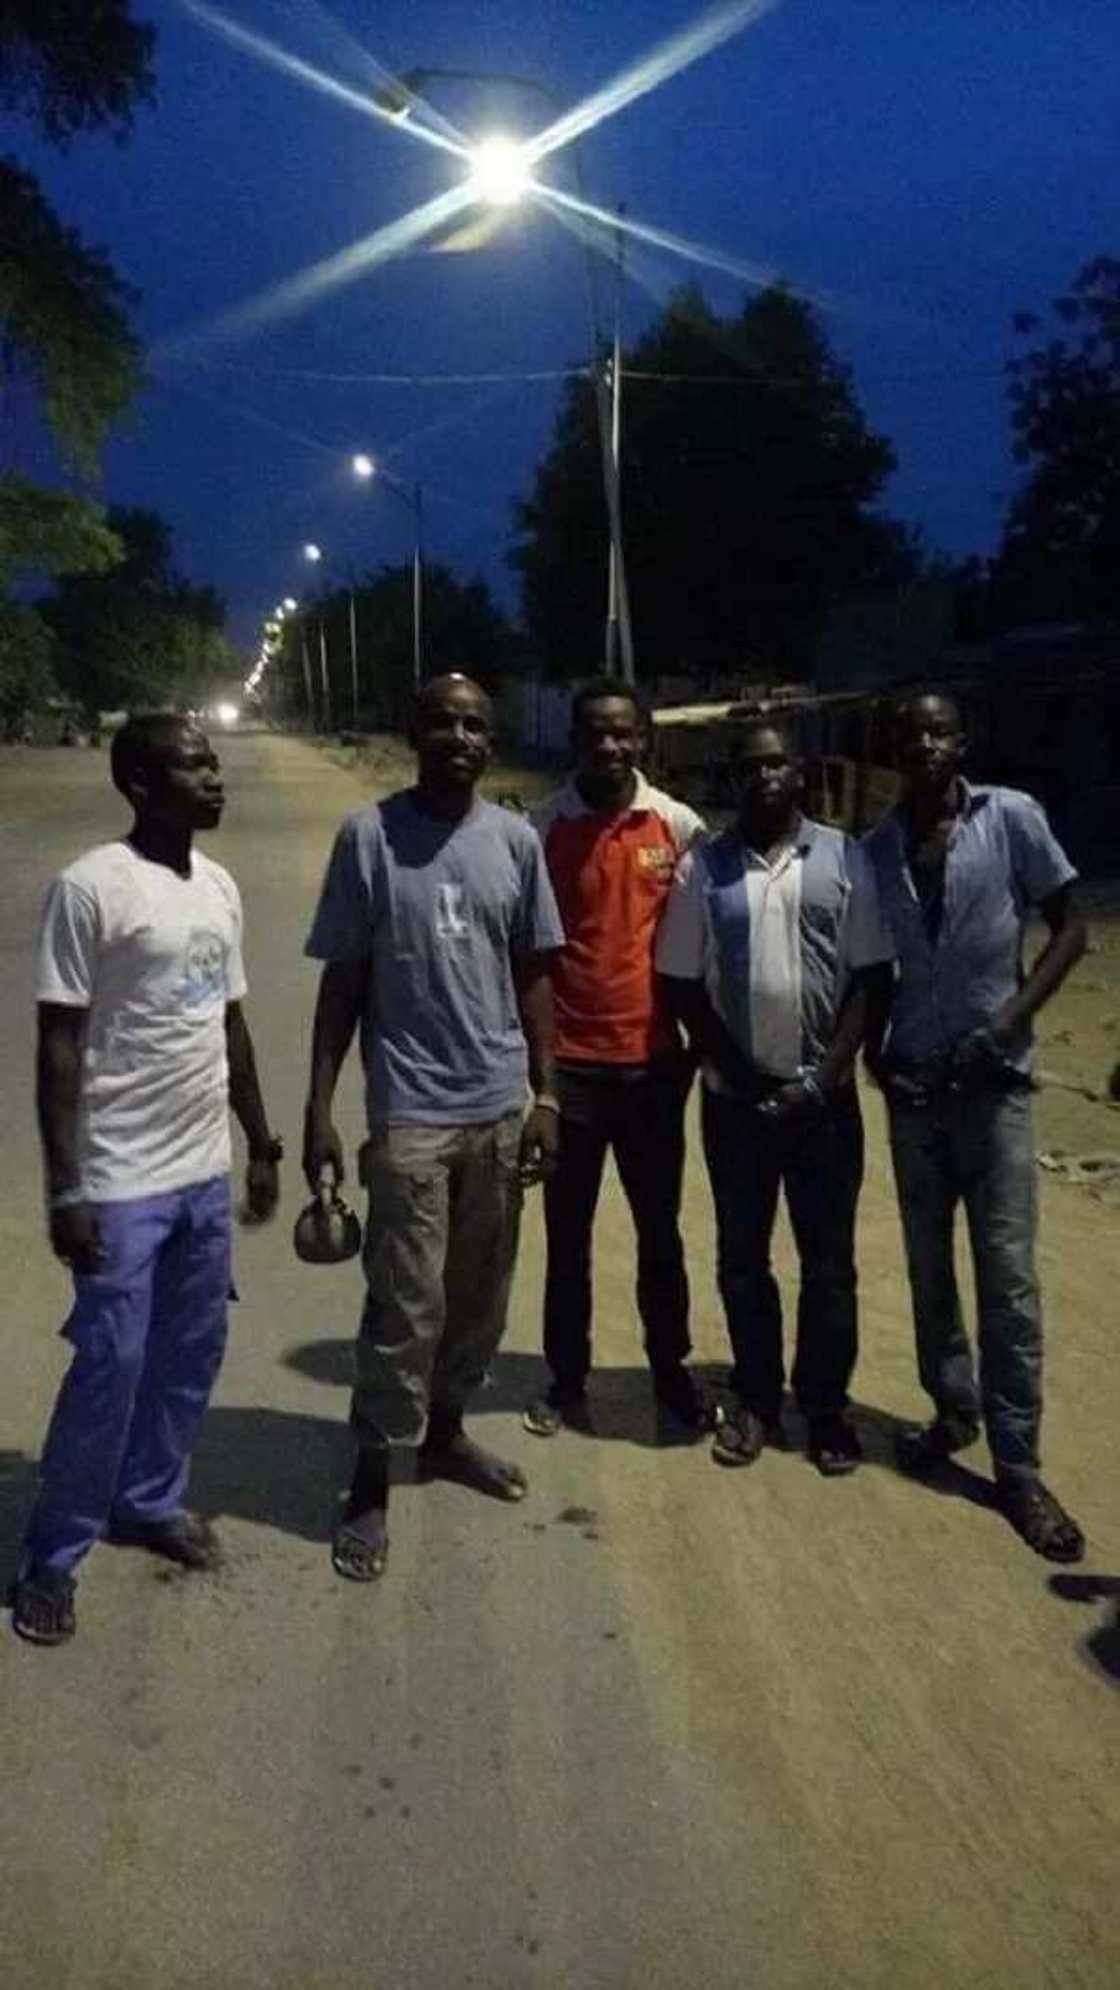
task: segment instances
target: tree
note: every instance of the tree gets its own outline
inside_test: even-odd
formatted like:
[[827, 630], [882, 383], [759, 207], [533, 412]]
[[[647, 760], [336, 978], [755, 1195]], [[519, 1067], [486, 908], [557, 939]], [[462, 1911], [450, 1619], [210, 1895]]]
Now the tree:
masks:
[[[749, 299], [736, 319], [718, 319], [694, 287], [677, 293], [659, 319], [626, 355], [621, 469], [625, 551], [639, 671], [647, 676], [684, 670], [705, 675], [755, 669], [774, 678], [802, 671], [829, 606], [855, 588], [914, 573], [915, 551], [900, 528], [869, 510], [894, 466], [892, 446], [864, 423], [848, 374], [832, 356], [811, 308], [778, 286]], [[558, 418], [553, 446], [539, 468], [532, 497], [518, 506], [519, 537], [510, 558], [520, 573], [525, 620], [551, 672], [564, 677], [588, 671], [601, 656], [607, 534], [598, 455], [598, 429], [591, 385], [583, 379], [570, 384]]]
[[[412, 566], [384, 566], [354, 588], [358, 665], [358, 717], [362, 728], [403, 729], [407, 723], [413, 692], [414, 660]], [[426, 677], [445, 671], [463, 671], [491, 690], [521, 665], [521, 653], [514, 631], [480, 578], [464, 583], [442, 564], [424, 565], [423, 640]], [[322, 650], [325, 645], [330, 709], [335, 726], [352, 723], [349, 590], [337, 590], [303, 606], [300, 614], [284, 621], [282, 644], [264, 685], [274, 710], [308, 716], [303, 648], [306, 644], [316, 724], [322, 722]]]
[[211, 588], [191, 586], [173, 567], [170, 529], [157, 514], [137, 509], [113, 509], [108, 521], [123, 553], [111, 572], [68, 574], [38, 607], [55, 640], [55, 673], [61, 685], [92, 719], [100, 710], [136, 706], [204, 702], [216, 687], [241, 674], [236, 655], [222, 632], [224, 609]]
[[[1120, 618], [1120, 260], [1103, 256], [1085, 265], [1066, 294], [1054, 300], [1051, 311], [1070, 336], [1060, 332], [1008, 362], [1015, 461], [1028, 466], [1027, 476], [1009, 511], [996, 581], [1005, 620]], [[1040, 318], [1025, 311], [1014, 319], [1016, 333], [1026, 338], [1040, 333]]]
[[151, 26], [133, 19], [130, 0], [0, 0], [0, 104], [31, 117], [52, 143], [63, 144], [80, 131], [111, 125], [121, 133], [129, 128], [136, 104], [153, 99], [154, 89], [152, 63], [155, 35]]
[[[140, 380], [140, 348], [127, 319], [133, 295], [115, 274], [106, 257], [58, 219], [34, 177], [10, 157], [0, 159], [0, 373], [30, 384], [65, 464], [88, 475], [95, 471], [106, 432], [135, 396]], [[28, 116], [50, 142], [65, 147], [77, 133], [105, 126], [125, 134], [137, 104], [152, 98], [153, 29], [133, 18], [129, 0], [0, 0], [0, 105]], [[118, 549], [101, 510], [85, 498], [35, 488], [20, 478], [0, 479], [0, 682], [48, 695], [50, 635], [29, 610], [7, 601], [2, 590], [18, 570], [102, 572]]]

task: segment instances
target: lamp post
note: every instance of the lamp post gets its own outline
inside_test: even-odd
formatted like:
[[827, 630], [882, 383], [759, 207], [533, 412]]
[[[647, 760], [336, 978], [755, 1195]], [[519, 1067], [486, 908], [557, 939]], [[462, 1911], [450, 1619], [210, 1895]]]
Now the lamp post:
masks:
[[[354, 730], [358, 730], [359, 702], [356, 621], [356, 592], [352, 570], [347, 569], [347, 579], [352, 722]], [[325, 614], [321, 614], [319, 621], [319, 640], [323, 722], [324, 731], [331, 730], [332, 707], [328, 667]], [[307, 542], [303, 548], [303, 557], [309, 564], [320, 565], [324, 561], [323, 549], [313, 542]], [[306, 634], [302, 637], [304, 666], [310, 706], [310, 667], [307, 653]]]
[[412, 568], [413, 680], [418, 689], [421, 680], [423, 660], [423, 494], [419, 481], [409, 488], [391, 475], [367, 452], [358, 452], [352, 458], [351, 466], [355, 477], [367, 483], [376, 476], [384, 487], [409, 507], [413, 517], [414, 533]]
[[[605, 626], [605, 663], [611, 673], [621, 664], [621, 675], [629, 684], [635, 681], [633, 643], [623, 545], [620, 477], [622, 236], [619, 230], [615, 259], [615, 316], [610, 396], [601, 363], [593, 249], [585, 239], [584, 252], [591, 335], [591, 379], [595, 398], [604, 489], [609, 531], [608, 599]], [[403, 120], [411, 114], [419, 87], [431, 80], [499, 83], [540, 96], [556, 111], [565, 109], [554, 91], [538, 79], [509, 72], [426, 66], [407, 71], [396, 88], [379, 93], [379, 102]], [[472, 184], [480, 199], [499, 206], [512, 204], [529, 185], [532, 170], [524, 164], [523, 149], [508, 139], [495, 137], [480, 144], [473, 157]], [[581, 148], [575, 141], [570, 145], [579, 200], [585, 199]]]

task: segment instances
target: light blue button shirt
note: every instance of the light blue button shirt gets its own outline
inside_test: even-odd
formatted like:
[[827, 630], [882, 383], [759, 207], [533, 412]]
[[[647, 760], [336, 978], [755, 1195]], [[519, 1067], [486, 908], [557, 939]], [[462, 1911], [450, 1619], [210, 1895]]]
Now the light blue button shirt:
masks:
[[[890, 1057], [917, 1064], [944, 1055], [970, 1031], [989, 1024], [1023, 981], [1023, 938], [1029, 911], [1078, 876], [1050, 829], [1044, 810], [1028, 795], [1008, 788], [962, 784], [966, 801], [950, 835], [946, 857], [942, 914], [935, 942], [929, 938], [906, 852], [906, 820], [902, 809], [893, 810], [863, 840], [877, 880], [882, 914], [893, 936], [898, 965], [887, 1048]], [[1009, 1046], [1007, 1059], [1022, 1071], [1030, 1069], [1030, 1025], [1022, 1027]]]

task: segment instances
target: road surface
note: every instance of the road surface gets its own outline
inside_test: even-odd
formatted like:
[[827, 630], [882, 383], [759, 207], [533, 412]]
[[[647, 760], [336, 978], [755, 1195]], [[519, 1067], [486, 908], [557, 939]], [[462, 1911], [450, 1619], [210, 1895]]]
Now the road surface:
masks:
[[[349, 1587], [331, 1574], [326, 1546], [335, 1493], [349, 1468], [346, 1385], [360, 1274], [300, 1267], [288, 1241], [302, 1186], [291, 1163], [275, 1227], [241, 1235], [232, 1343], [196, 1463], [196, 1503], [220, 1518], [228, 1562], [216, 1577], [182, 1577], [136, 1552], [98, 1548], [82, 1573], [78, 1639], [55, 1653], [0, 1638], [2, 1953], [10, 1990], [736, 1990], [1104, 1990], [1120, 1980], [1116, 1601], [1077, 1601], [985, 1503], [981, 1446], [940, 1492], [903, 1481], [888, 1463], [894, 1421], [921, 1413], [878, 1099], [871, 1098], [861, 1245], [864, 1351], [856, 1388], [870, 1461], [852, 1480], [826, 1483], [796, 1450], [726, 1473], [699, 1451], [658, 1452], [635, 1331], [630, 1233], [612, 1182], [598, 1232], [596, 1436], [533, 1440], [516, 1415], [534, 1382], [542, 1265], [539, 1208], [529, 1208], [509, 1334], [477, 1420], [531, 1474], [530, 1498], [509, 1509], [447, 1485], [396, 1489], [390, 1571], [379, 1589]], [[0, 764], [0, 1097], [0, 1256], [7, 1296], [0, 1436], [0, 1549], [8, 1572], [31, 1491], [33, 1462], [64, 1360], [65, 1277], [44, 1248], [30, 1082], [29, 938], [41, 889], [61, 862], [122, 824], [102, 753], [23, 753]], [[228, 741], [229, 820], [208, 845], [240, 878], [247, 914], [250, 1015], [274, 1120], [296, 1155], [314, 973], [299, 952], [334, 823], [364, 790], [308, 743], [261, 735]], [[1084, 1574], [1117, 1576], [1120, 1245], [1114, 1211], [1049, 1178], [1042, 1185], [1049, 1331], [1047, 1470], [1090, 1537]], [[716, 1375], [724, 1358], [706, 1188], [694, 1146], [685, 1206], [699, 1365]], [[341, 1116], [349, 1137], [359, 1132], [357, 1072], [349, 1072]]]

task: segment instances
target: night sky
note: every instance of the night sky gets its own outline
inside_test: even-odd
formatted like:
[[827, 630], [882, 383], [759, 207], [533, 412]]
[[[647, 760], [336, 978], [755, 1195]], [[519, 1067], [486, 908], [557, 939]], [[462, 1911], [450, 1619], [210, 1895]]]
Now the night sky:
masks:
[[[486, 577], [513, 604], [506, 559], [513, 497], [527, 491], [555, 412], [558, 383], [545, 378], [408, 386], [297, 375], [533, 375], [580, 364], [587, 352], [586, 302], [578, 244], [554, 219], [530, 206], [475, 253], [414, 254], [388, 263], [301, 313], [234, 340], [195, 335], [209, 318], [389, 221], [463, 177], [459, 162], [269, 69], [208, 31], [173, 0], [149, 0], [137, 10], [157, 24], [158, 107], [139, 113], [130, 143], [87, 137], [59, 156], [15, 124], [8, 146], [36, 170], [65, 219], [108, 250], [120, 274], [140, 290], [139, 328], [154, 350], [150, 391], [106, 452], [105, 496], [157, 508], [172, 522], [180, 565], [227, 595], [233, 636], [247, 643], [268, 606], [307, 583], [299, 547], [313, 537], [342, 569], [404, 559], [410, 547], [408, 511], [386, 491], [354, 482], [348, 454], [365, 448], [426, 493], [430, 555]], [[950, 553], [991, 550], [1013, 481], [1002, 374], [1016, 308], [1042, 308], [1093, 254], [1115, 252], [1120, 110], [1120, 11], [1115, 0], [789, 0], [582, 140], [588, 196], [734, 257], [780, 270], [795, 288], [831, 299], [824, 322], [873, 424], [892, 438], [900, 461], [885, 504]], [[336, 0], [330, 15], [315, 5], [228, 0], [227, 13], [362, 91], [375, 85], [360, 49], [397, 71], [425, 64], [534, 75], [573, 104], [697, 14], [682, 0]], [[671, 288], [694, 275], [717, 310], [738, 309], [743, 283], [642, 248], [632, 256], [623, 323], [632, 337]], [[428, 94], [464, 130], [536, 130], [549, 115], [531, 96], [450, 82]], [[29, 431], [19, 467], [40, 472], [48, 456]]]

